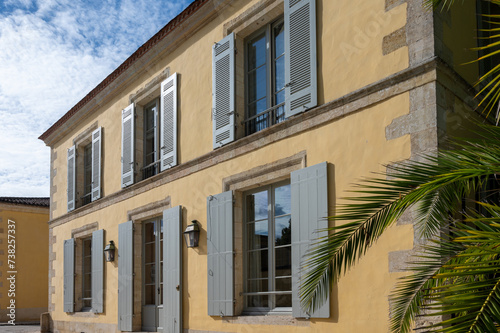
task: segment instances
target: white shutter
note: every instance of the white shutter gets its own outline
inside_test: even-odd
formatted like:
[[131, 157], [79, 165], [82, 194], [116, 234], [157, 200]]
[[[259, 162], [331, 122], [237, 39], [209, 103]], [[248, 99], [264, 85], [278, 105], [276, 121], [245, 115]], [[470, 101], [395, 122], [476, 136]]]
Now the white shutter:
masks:
[[91, 193], [91, 197], [92, 201], [99, 199], [101, 196], [101, 172], [102, 138], [102, 128], [100, 127], [94, 131], [93, 130], [92, 137], [92, 176]]
[[104, 229], [93, 231], [92, 236], [91, 262], [92, 270], [91, 294], [92, 310], [95, 313], [104, 313], [104, 306], [103, 302], [104, 298]]
[[122, 138], [121, 163], [122, 161], [121, 170], [121, 184], [122, 188], [133, 184], [134, 180], [134, 115], [134, 103], [125, 108], [122, 112]]
[[134, 230], [133, 221], [129, 221], [118, 225], [118, 250], [117, 248], [118, 257], [118, 330], [129, 332], [133, 331], [133, 316], [134, 294], [133, 284], [134, 280]]
[[74, 280], [75, 270], [74, 266], [75, 246], [75, 240], [72, 238], [64, 241], [63, 266], [63, 308], [64, 312], [74, 312]]
[[311, 244], [319, 238], [327, 236], [328, 232], [324, 230], [328, 227], [328, 200], [327, 163], [323, 162], [306, 168], [291, 172], [291, 198], [292, 208], [291, 212], [292, 230], [292, 308], [294, 317], [302, 318], [306, 317], [319, 318], [330, 318], [329, 295], [330, 290], [327, 290], [328, 296], [324, 304], [314, 312], [310, 314], [303, 311], [300, 304], [300, 284], [302, 279], [306, 272], [301, 269], [301, 264]]
[[73, 146], [67, 150], [67, 212], [74, 210], [75, 208], [76, 200], [75, 202], [76, 194], [76, 151], [75, 146]]
[[235, 58], [234, 33], [232, 33], [214, 45], [212, 50], [213, 58], [213, 85], [212, 92], [213, 108], [212, 112], [213, 140], [213, 149], [234, 141], [235, 135]]
[[286, 85], [285, 114], [287, 118], [317, 105], [317, 71], [316, 48], [316, 0], [285, 0], [284, 6], [285, 38], [285, 79]]
[[175, 73], [161, 83], [161, 102], [160, 125], [160, 140], [161, 144], [160, 155], [160, 170], [163, 171], [176, 165], [177, 165], [177, 73]]

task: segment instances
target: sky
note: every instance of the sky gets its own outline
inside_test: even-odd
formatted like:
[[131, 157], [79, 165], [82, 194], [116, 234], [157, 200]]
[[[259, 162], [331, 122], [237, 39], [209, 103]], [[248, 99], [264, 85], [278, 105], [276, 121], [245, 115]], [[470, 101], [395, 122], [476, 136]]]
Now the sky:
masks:
[[0, 0], [0, 196], [22, 196], [26, 197], [49, 196], [49, 186], [50, 150], [38, 137], [114, 70], [139, 47], [193, 1], [189, 0]]

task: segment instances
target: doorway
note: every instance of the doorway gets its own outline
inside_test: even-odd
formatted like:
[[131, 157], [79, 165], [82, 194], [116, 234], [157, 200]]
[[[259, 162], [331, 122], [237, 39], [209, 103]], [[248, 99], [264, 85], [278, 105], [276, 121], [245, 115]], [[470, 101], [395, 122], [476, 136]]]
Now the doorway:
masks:
[[142, 302], [142, 331], [156, 332], [161, 329], [163, 324], [160, 320], [160, 315], [163, 310], [163, 243], [163, 219], [159, 217], [143, 223], [143, 255], [142, 272], [143, 280], [142, 287], [143, 289], [142, 293], [143, 297]]

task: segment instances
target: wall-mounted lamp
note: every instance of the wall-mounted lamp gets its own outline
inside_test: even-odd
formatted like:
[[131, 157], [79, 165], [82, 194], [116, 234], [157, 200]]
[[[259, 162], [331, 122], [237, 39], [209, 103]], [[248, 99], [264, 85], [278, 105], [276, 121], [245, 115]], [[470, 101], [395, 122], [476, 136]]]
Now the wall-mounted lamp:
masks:
[[192, 224], [188, 225], [183, 234], [184, 234], [186, 245], [189, 248], [198, 247], [200, 230], [197, 220], [192, 220]]
[[110, 240], [109, 244], [107, 244], [104, 249], [104, 250], [106, 257], [106, 261], [108, 262], [112, 262], [114, 261], [115, 253], [115, 246], [113, 240]]

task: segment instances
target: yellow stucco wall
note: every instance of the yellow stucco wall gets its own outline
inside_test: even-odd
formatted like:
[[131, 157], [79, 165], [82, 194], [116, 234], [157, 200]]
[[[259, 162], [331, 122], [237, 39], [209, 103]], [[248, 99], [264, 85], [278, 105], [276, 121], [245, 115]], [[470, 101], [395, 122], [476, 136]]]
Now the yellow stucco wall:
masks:
[[[127, 221], [127, 211], [167, 197], [171, 197], [171, 206], [182, 205], [187, 213], [183, 218], [183, 228], [193, 219], [200, 221], [202, 228], [200, 248], [187, 250], [183, 245], [183, 327], [198, 330], [275, 332], [277, 326], [231, 324], [207, 315], [206, 197], [222, 192], [222, 179], [293, 155], [306, 150], [308, 166], [326, 161], [334, 167], [329, 169], [329, 205], [331, 214], [345, 192], [357, 180], [373, 171], [383, 171], [383, 164], [410, 158], [410, 136], [387, 141], [384, 130], [394, 119], [409, 112], [410, 98], [407, 92], [343, 118], [256, 149], [247, 154], [234, 158], [81, 217], [54, 228], [53, 234], [57, 240], [53, 247], [56, 257], [53, 266], [55, 273], [52, 283], [56, 289], [52, 299], [55, 309], [51, 314], [54, 321], [107, 323], [117, 324], [117, 263], [105, 263], [105, 313], [90, 318], [63, 313], [63, 241], [72, 237], [71, 231], [91, 223], [98, 222], [98, 228], [106, 230], [105, 242], [112, 240], [118, 243], [118, 224]], [[80, 122], [70, 133], [53, 144], [52, 149], [58, 154], [51, 167], [58, 170], [52, 181], [57, 190], [52, 197], [57, 206], [53, 214], [54, 219], [66, 214], [66, 164], [67, 148], [73, 145], [73, 139], [96, 121], [104, 128], [103, 151], [103, 193], [105, 197], [121, 190], [120, 183], [121, 111], [129, 104], [129, 97], [166, 68], [179, 74], [178, 162], [181, 164], [212, 151], [212, 124], [210, 118], [212, 103], [212, 69], [211, 46], [223, 37], [223, 24], [237, 17], [258, 1], [235, 1], [198, 32], [190, 36], [175, 50], [156, 62], [145, 74], [124, 89], [111, 101], [101, 106], [97, 112]], [[382, 54], [383, 37], [405, 26], [407, 5], [403, 4], [385, 12], [385, 0], [343, 0], [337, 1], [317, 0], [318, 62], [318, 104], [329, 102], [408, 67], [408, 48], [403, 47], [387, 55]], [[327, 320], [311, 320], [310, 326], [285, 326], [279, 328], [291, 332], [315, 331], [360, 332], [388, 332], [388, 294], [399, 274], [389, 274], [388, 252], [413, 248], [413, 226], [397, 226], [388, 231], [371, 249], [355, 268], [348, 273], [333, 290], [331, 300], [331, 318]]]
[[[0, 245], [1, 279], [2, 285], [0, 289], [0, 308], [4, 311], [10, 303], [11, 298], [15, 300], [16, 312], [16, 322], [39, 320], [40, 313], [47, 311], [48, 297], [48, 245], [49, 241], [48, 232], [49, 208], [34, 208], [29, 206], [5, 204], [0, 203], [0, 237], [2, 241]], [[15, 240], [15, 258], [8, 256], [13, 249], [9, 246], [8, 230], [15, 230], [15, 233], [9, 233], [16, 238], [10, 238], [11, 244]], [[9, 296], [10, 286], [10, 282], [6, 279], [12, 275], [15, 275], [15, 295]], [[2, 312], [1, 323], [11, 320]], [[14, 260], [15, 264], [14, 270], [9, 265], [8, 259]], [[11, 275], [8, 271], [18, 272]], [[9, 224], [9, 220], [16, 222]], [[8, 227], [12, 224], [16, 227]]]

